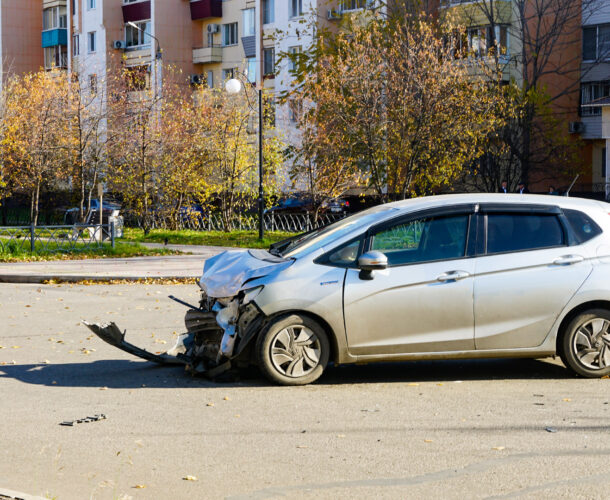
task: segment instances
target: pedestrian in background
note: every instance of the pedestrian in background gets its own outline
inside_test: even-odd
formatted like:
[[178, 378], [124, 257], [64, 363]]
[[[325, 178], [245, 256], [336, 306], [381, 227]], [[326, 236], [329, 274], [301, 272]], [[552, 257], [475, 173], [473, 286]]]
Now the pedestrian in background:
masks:
[[523, 181], [520, 181], [517, 187], [516, 193], [520, 194], [524, 194], [529, 193], [529, 191]]
[[551, 185], [549, 188], [548, 194], [551, 195], [559, 195], [559, 193], [555, 188], [555, 187]]
[[498, 191], [498, 193], [503, 193], [507, 194], [508, 192], [508, 185], [506, 180], [502, 180], [501, 185]]

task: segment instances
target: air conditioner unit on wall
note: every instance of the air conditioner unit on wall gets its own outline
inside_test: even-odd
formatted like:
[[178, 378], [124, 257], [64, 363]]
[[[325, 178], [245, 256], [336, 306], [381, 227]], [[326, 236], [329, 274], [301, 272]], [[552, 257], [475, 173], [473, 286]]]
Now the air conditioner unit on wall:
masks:
[[125, 49], [126, 47], [126, 43], [122, 40], [117, 40], [113, 41], [113, 48], [118, 50]]
[[193, 85], [199, 85], [203, 84], [203, 76], [199, 74], [191, 74], [190, 77], [190, 83]]
[[218, 24], [212, 23], [207, 25], [207, 32], [210, 34], [218, 33], [220, 28]]
[[584, 132], [585, 130], [585, 124], [582, 122], [570, 122], [569, 125], [569, 131], [570, 133], [579, 134]]
[[327, 12], [327, 19], [330, 20], [337, 20], [341, 19], [342, 15], [342, 13], [338, 10], [329, 9]]

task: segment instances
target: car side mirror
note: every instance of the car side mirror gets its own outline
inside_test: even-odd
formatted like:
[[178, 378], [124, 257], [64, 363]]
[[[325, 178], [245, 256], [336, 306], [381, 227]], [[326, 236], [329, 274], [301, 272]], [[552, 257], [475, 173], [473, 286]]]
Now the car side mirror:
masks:
[[387, 256], [381, 252], [377, 251], [370, 251], [360, 256], [358, 260], [358, 266], [360, 269], [360, 279], [367, 280], [373, 279], [373, 270], [382, 270], [387, 268], [388, 264]]

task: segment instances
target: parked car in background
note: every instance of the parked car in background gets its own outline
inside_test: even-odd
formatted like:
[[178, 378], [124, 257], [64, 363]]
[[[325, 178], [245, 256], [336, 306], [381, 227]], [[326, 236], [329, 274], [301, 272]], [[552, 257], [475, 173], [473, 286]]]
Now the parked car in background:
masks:
[[[108, 224], [111, 222], [115, 222], [115, 237], [122, 237], [123, 233], [124, 220], [120, 213], [121, 206], [117, 203], [110, 201], [102, 200], [102, 224]], [[86, 216], [85, 224], [99, 224], [99, 211], [100, 207], [99, 200], [95, 198], [91, 200], [91, 210]], [[64, 225], [79, 224], [79, 207], [74, 207], [67, 210], [64, 215]]]
[[343, 198], [334, 198], [325, 203], [331, 213], [340, 214], [345, 214], [349, 211], [350, 207], [350, 202]]
[[296, 194], [288, 197], [280, 198], [275, 206], [273, 206], [265, 210], [265, 213], [280, 213], [284, 214], [293, 213], [305, 213], [313, 211], [315, 208], [312, 200], [310, 196]]
[[188, 329], [174, 349], [159, 357], [124, 342], [124, 333], [114, 324], [89, 326], [107, 342], [149, 360], [183, 362], [196, 373], [215, 373], [232, 364], [255, 363], [272, 382], [288, 385], [308, 384], [319, 378], [330, 361], [336, 364], [429, 359], [500, 358], [541, 358], [558, 354], [571, 371], [586, 378], [610, 375], [610, 203], [582, 199], [534, 195], [472, 194], [426, 197], [380, 205], [323, 227], [272, 245], [270, 250], [231, 250], [206, 260], [200, 281], [201, 295], [199, 305], [188, 310], [185, 321]]

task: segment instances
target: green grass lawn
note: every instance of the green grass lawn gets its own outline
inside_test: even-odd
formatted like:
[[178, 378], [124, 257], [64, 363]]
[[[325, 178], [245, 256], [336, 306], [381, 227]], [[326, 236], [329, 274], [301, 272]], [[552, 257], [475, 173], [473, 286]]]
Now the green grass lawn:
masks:
[[149, 234], [145, 236], [143, 230], [132, 228], [124, 228], [124, 239], [128, 241], [139, 242], [164, 243], [166, 238], [169, 244], [200, 245], [251, 248], [268, 248], [271, 244], [293, 236], [296, 233], [290, 233], [277, 231], [273, 232], [266, 232], [264, 240], [258, 240], [258, 231], [238, 231], [224, 232], [220, 231], [168, 230], [151, 230]]
[[119, 258], [145, 256], [168, 255], [181, 253], [167, 249], [150, 249], [136, 243], [130, 243], [116, 242], [115, 249], [111, 247], [110, 243], [104, 243], [102, 247], [88, 249], [82, 244], [77, 244], [69, 250], [58, 250], [58, 248], [48, 244], [45, 249], [40, 242], [36, 242], [36, 249], [34, 253], [30, 252], [29, 245], [25, 248], [14, 243], [16, 242], [9, 243], [0, 238], [0, 262], [17, 262], [59, 260], [94, 258]]

